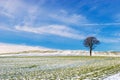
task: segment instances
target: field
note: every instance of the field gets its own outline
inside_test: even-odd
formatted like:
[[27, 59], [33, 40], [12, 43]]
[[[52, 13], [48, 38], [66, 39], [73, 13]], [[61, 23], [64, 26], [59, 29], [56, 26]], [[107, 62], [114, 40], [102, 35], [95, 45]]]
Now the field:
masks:
[[49, 57], [51, 56], [46, 57], [36, 56], [26, 56], [22, 57], [18, 56], [14, 56], [9, 57], [0, 57], [0, 80], [82, 80], [86, 79], [93, 80], [103, 79], [110, 75], [115, 74], [120, 72], [120, 58], [118, 57], [100, 57], [96, 56], [92, 57], [86, 56], [57, 56]]

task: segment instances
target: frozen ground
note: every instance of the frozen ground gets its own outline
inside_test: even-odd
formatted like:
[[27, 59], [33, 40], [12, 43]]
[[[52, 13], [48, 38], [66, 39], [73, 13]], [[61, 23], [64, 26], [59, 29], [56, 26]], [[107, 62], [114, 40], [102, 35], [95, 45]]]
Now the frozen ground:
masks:
[[5, 53], [18, 52], [32, 50], [40, 50], [49, 49], [47, 48], [35, 46], [32, 46], [22, 45], [10, 44], [4, 43], [0, 43], [0, 55], [1, 53]]
[[120, 73], [113, 75], [106, 78], [103, 80], [120, 80]]
[[10, 56], [6, 56], [4, 57], [0, 57], [0, 80], [43, 80], [41, 79], [46, 80], [92, 80], [92, 79], [96, 80], [100, 80], [106, 77], [106, 76], [114, 74], [120, 71], [120, 58], [118, 57], [101, 57], [93, 56], [95, 57], [83, 56], [43, 56], [45, 57], [37, 56], [15, 56], [17, 57]]
[[[88, 56], [89, 54], [89, 52], [88, 51], [80, 50], [58, 50], [52, 49], [41, 47], [28, 46], [24, 45], [20, 45], [10, 44], [0, 43], [0, 56], [82, 56], [80, 55], [84, 56]], [[109, 52], [111, 51], [107, 52], [101, 52], [95, 51], [94, 53], [93, 51], [93, 56], [120, 56], [120, 52]]]
[[[57, 79], [55, 78], [60, 78], [64, 77], [64, 79], [71, 78], [69, 79], [75, 80], [81, 78], [82, 75], [82, 79], [86, 78], [86, 80], [88, 75], [88, 79], [94, 77], [95, 77], [95, 79], [99, 78], [99, 76], [103, 76], [103, 77], [108, 73], [113, 74], [114, 71], [115, 73], [120, 70], [120, 58], [117, 56], [120, 56], [120, 54], [119, 52], [115, 53], [117, 52], [110, 53], [112, 52], [93, 52], [93, 56], [100, 56], [98, 57], [85, 57], [90, 55], [88, 51], [78, 50], [57, 50], [40, 47], [36, 47], [23, 45], [18, 45], [6, 44], [0, 43], [0, 64], [1, 62], [0, 69], [1, 69], [0, 74], [0, 79], [4, 79], [6, 76], [6, 79], [14, 79], [19, 78], [17, 79], [22, 79], [22, 77], [30, 79], [34, 79], [33, 76], [33, 75], [39, 79], [39, 77], [38, 75], [42, 75], [40, 77], [45, 78], [45, 79], [52, 78]], [[120, 73], [113, 75], [106, 78], [103, 80], [120, 80]], [[101, 56], [113, 56], [111, 57], [99, 57]], [[39, 57], [41, 56], [47, 56], [45, 57]], [[30, 77], [27, 75], [29, 75], [29, 71], [30, 73]], [[44, 72], [44, 67], [47, 71], [45, 70]], [[55, 57], [55, 56], [59, 56], [60, 57]], [[33, 71], [32, 73], [31, 71], [32, 69]], [[83, 57], [80, 57], [81, 55]], [[113, 69], [113, 70], [111, 69], [112, 67]], [[39, 71], [42, 70], [43, 70], [43, 71]], [[56, 76], [59, 75], [61, 76]], [[77, 57], [78, 55], [79, 57]], [[92, 74], [91, 72], [92, 70]], [[116, 57], [113, 57], [114, 56]], [[84, 71], [81, 71], [82, 70]], [[110, 71], [112, 72], [109, 72]], [[72, 76], [69, 76], [70, 75]]]

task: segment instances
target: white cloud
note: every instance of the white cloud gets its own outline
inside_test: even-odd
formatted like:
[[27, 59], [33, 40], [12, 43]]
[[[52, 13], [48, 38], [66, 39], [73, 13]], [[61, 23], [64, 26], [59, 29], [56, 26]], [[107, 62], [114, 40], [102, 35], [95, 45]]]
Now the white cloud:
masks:
[[120, 14], [116, 14], [113, 18], [116, 22], [120, 22]]
[[86, 17], [80, 14], [76, 14], [72, 13], [74, 14], [68, 13], [68, 12], [64, 10], [62, 10], [58, 11], [58, 12], [54, 14], [50, 14], [50, 17], [64, 23], [72, 24], [76, 24], [77, 25], [81, 23], [87, 23], [88, 21]]
[[49, 10], [42, 6], [42, 5], [44, 2], [45, 1], [40, 1], [41, 3], [40, 5], [36, 4], [38, 5], [31, 5], [27, 3], [22, 0], [2, 0], [0, 3], [0, 15], [2, 15], [6, 16], [11, 19], [13, 19], [13, 23], [15, 21], [16, 23], [16, 19], [21, 19], [22, 21], [18, 23], [21, 24], [32, 26], [34, 23], [34, 22], [36, 19], [40, 21], [43, 21], [44, 18], [45, 21], [47, 25], [47, 22], [48, 18], [50, 22], [51, 21], [53, 20], [58, 22], [62, 22], [64, 24], [70, 24], [70, 25], [72, 24], [77, 25], [81, 23], [87, 23], [88, 21], [86, 17], [80, 14], [70, 13], [68, 11], [61, 9], [63, 10], [56, 10], [58, 9], [50, 10]]
[[5, 11], [1, 11], [0, 14], [3, 15], [4, 15], [10, 18], [14, 18], [15, 17], [11, 14]]
[[40, 11], [37, 6], [30, 6], [27, 11], [27, 15], [23, 18], [23, 22], [21, 22], [25, 25], [33, 25], [35, 20], [37, 19], [37, 17], [40, 13]]
[[79, 35], [81, 34], [77, 31], [73, 29], [63, 25], [47, 25], [49, 26], [44, 26], [38, 27], [34, 28], [36, 27], [21, 26], [16, 26], [15, 29], [19, 31], [32, 32], [32, 33], [41, 34], [50, 34], [59, 36], [64, 37], [75, 39], [82, 39], [85, 37], [83, 35]]
[[105, 26], [116, 25], [120, 25], [120, 23], [88, 23], [84, 24], [80, 24], [80, 25], [89, 26]]
[[9, 27], [6, 26], [8, 25], [0, 24], [0, 30], [12, 31], [16, 32], [14, 31], [17, 31]]
[[119, 37], [120, 37], [120, 32], [117, 32], [113, 35]]
[[20, 15], [21, 19], [25, 20], [23, 19], [25, 18], [29, 18], [29, 20], [33, 19], [33, 16], [34, 18], [38, 11], [37, 9], [39, 7], [36, 5], [31, 5], [27, 3], [22, 0], [1, 0], [0, 3], [0, 8], [1, 12], [0, 10], [0, 15], [6, 16], [11, 19], [15, 20], [16, 17], [17, 19]]
[[2, 14], [8, 17], [13, 18], [15, 17], [17, 13], [18, 13], [22, 10], [26, 8], [25, 4], [21, 1], [23, 0], [1, 0], [0, 3], [0, 7], [1, 11], [0, 14]]
[[[65, 37], [76, 39], [83, 39], [85, 34], [88, 33], [86, 32], [81, 35], [81, 33], [79, 33], [79, 31], [73, 29], [67, 26], [63, 26], [67, 24], [69, 25], [73, 24], [74, 25], [79, 25], [83, 27], [86, 26], [104, 26], [116, 25], [120, 25], [120, 23], [92, 23], [88, 21], [87, 17], [80, 14], [70, 13], [66, 10], [59, 10], [55, 9], [53, 10], [49, 10], [46, 8], [41, 6], [41, 4], [39, 5], [31, 5], [27, 3], [26, 3], [22, 0], [1, 0], [0, 3], [0, 14], [1, 14], [10, 18], [17, 18], [19, 14], [20, 15], [22, 20], [21, 23], [19, 20], [18, 24], [14, 24], [16, 25], [20, 25], [22, 24], [27, 26], [16, 26], [15, 29], [19, 31], [23, 31], [30, 32], [38, 34], [50, 34]], [[94, 32], [90, 29], [92, 29], [95, 27], [89, 29], [88, 27], [86, 29], [90, 35], [92, 34], [97, 36], [98, 31]], [[110, 40], [106, 39], [101, 39], [105, 42], [116, 42], [120, 40], [118, 39]], [[9, 27], [1, 27], [0, 25], [0, 29], [15, 31], [13, 28]], [[49, 25], [51, 24], [55, 24], [50, 22], [53, 20], [59, 23], [60, 21], [62, 25]], [[40, 27], [28, 27], [31, 26], [39, 26], [40, 23], [42, 24], [42, 21], [46, 22]], [[40, 22], [39, 23], [36, 22], [36, 24], [34, 23], [36, 19]], [[16, 19], [15, 21], [14, 19], [13, 23], [17, 23]], [[45, 23], [45, 25], [47, 24], [49, 26], [44, 26]], [[120, 34], [116, 34], [116, 35], [120, 35]], [[92, 31], [93, 32], [90, 32], [88, 31]], [[43, 4], [44, 2], [44, 0], [43, 0]], [[96, 30], [95, 28], [94, 31]], [[83, 29], [85, 29], [84, 27]]]
[[[73, 24], [74, 25], [89, 26], [100, 26], [98, 25], [103, 26], [116, 25], [120, 25], [119, 21], [118, 23], [91, 23], [87, 18], [87, 17], [80, 14], [70, 13], [67, 11], [63, 9], [59, 10], [55, 9], [53, 10], [49, 10], [43, 7], [42, 4], [46, 1], [42, 0], [37, 2], [42, 3], [39, 5], [31, 5], [27, 3], [22, 0], [1, 0], [0, 3], [0, 11], [1, 9], [0, 14], [1, 14], [10, 18], [17, 18], [19, 14], [20, 18], [21, 16], [22, 22], [19, 22], [19, 24], [30, 25], [34, 24], [35, 19], [38, 19], [39, 21], [38, 16], [39, 14], [39, 17], [43, 19], [50, 19], [50, 21], [55, 20], [53, 21], [62, 22], [64, 24], [69, 24], [69, 25]], [[119, 15], [117, 15], [117, 18], [119, 18]], [[47, 24], [47, 20], [46, 20], [46, 24]]]
[[98, 39], [102, 42], [109, 43], [119, 43], [120, 42], [120, 38], [110, 38], [104, 37], [106, 38], [101, 37]]
[[6, 27], [0, 27], [1, 30], [3, 30], [14, 31], [10, 28]]

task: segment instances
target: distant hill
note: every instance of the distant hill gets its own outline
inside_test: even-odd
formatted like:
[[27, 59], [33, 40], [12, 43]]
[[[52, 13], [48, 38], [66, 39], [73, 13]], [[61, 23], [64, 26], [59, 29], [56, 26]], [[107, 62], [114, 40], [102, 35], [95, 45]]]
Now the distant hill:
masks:
[[[36, 47], [23, 45], [19, 45], [7, 44], [0, 43], [0, 56], [89, 56], [89, 51], [81, 50], [62, 50], [50, 49], [42, 47]], [[97, 51], [93, 51], [93, 56], [120, 56], [120, 52], [116, 51], [118, 52], [114, 51], [109, 51], [103, 52]]]
[[34, 46], [20, 45], [12, 44], [0, 43], [0, 53], [9, 53], [20, 52], [34, 50], [44, 50], [45, 48], [45, 50], [49, 48], [40, 47]]

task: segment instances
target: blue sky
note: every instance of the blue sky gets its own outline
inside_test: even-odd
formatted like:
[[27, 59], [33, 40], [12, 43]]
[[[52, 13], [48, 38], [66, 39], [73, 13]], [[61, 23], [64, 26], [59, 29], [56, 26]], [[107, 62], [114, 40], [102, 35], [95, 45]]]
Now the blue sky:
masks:
[[82, 49], [82, 50], [86, 50], [88, 49], [83, 46], [83, 41], [86, 37], [90, 36], [94, 36], [99, 40], [100, 40], [101, 44], [97, 46], [95, 50], [102, 51], [114, 50], [115, 51], [120, 51], [120, 5], [120, 0], [0, 0], [0, 43], [21, 44], [35, 46], [40, 46], [49, 48], [60, 49], [73, 49], [77, 50]]

